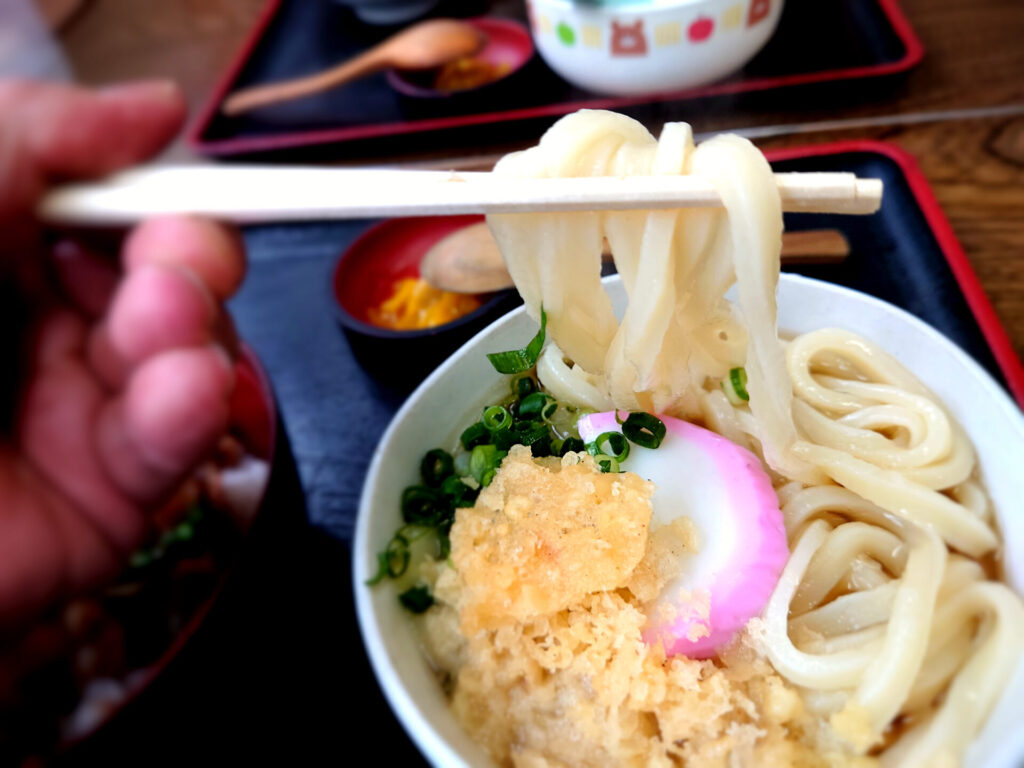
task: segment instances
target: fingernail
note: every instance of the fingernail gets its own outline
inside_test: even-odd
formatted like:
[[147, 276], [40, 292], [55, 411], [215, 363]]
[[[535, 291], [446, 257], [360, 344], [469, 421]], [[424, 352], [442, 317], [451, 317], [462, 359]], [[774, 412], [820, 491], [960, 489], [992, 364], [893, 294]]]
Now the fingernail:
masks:
[[102, 98], [119, 99], [126, 99], [143, 98], [168, 102], [178, 102], [181, 98], [181, 92], [177, 83], [170, 79], [154, 79], [156, 80], [137, 81], [113, 84], [102, 88], [99, 92]]

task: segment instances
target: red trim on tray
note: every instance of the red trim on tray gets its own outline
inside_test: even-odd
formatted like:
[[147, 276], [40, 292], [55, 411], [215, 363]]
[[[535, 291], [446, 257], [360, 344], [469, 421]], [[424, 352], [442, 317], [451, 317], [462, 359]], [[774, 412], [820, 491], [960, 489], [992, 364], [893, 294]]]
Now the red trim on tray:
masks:
[[924, 54], [924, 49], [896, 0], [875, 0], [905, 48], [904, 57], [887, 63], [716, 84], [669, 94], [637, 97], [603, 97], [496, 112], [324, 129], [265, 136], [255, 136], [206, 141], [203, 135], [225, 96], [283, 1], [269, 0], [262, 16], [188, 134], [187, 141], [196, 152], [210, 156], [224, 156], [406, 134], [506, 121], [558, 116], [580, 109], [612, 109], [670, 100], [678, 101], [825, 82], [895, 74], [909, 69], [919, 63]]
[[221, 77], [217, 82], [208, 101], [202, 107], [195, 121], [186, 132], [186, 141], [195, 150], [202, 153], [204, 145], [202, 134], [210, 124], [230, 90], [232, 85], [251, 56], [282, 4], [283, 0], [268, 0], [251, 31]]
[[913, 155], [898, 146], [889, 143], [871, 140], [849, 140], [818, 145], [765, 151], [765, 155], [771, 161], [781, 161], [800, 158], [856, 152], [870, 152], [883, 155], [897, 164], [907, 181], [912, 193], [943, 253], [1015, 400], [1024, 409], [1024, 365], [1015, 350], [954, 231]]

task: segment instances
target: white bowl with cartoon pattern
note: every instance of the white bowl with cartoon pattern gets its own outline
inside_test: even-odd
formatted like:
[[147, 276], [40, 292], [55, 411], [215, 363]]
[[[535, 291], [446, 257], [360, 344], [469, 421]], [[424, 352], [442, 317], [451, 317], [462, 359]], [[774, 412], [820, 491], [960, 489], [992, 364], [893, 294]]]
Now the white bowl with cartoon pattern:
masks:
[[684, 90], [717, 81], [738, 70], [764, 46], [775, 31], [785, 0], [565, 0], [526, 0], [536, 50], [555, 72], [575, 86], [597, 93], [616, 95], [646, 95]]

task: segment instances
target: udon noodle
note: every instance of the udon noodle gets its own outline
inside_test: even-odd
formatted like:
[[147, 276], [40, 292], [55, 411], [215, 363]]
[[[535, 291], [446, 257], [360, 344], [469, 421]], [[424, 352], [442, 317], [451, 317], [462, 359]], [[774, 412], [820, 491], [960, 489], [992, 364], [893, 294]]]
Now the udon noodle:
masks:
[[[783, 216], [777, 189], [765, 158], [749, 142], [734, 136], [716, 137], [695, 147], [687, 124], [668, 124], [657, 141], [639, 123], [618, 114], [585, 110], [560, 120], [533, 149], [503, 158], [495, 173], [518, 177], [698, 174], [713, 183], [725, 208], [490, 216], [489, 221], [529, 313], [537, 319], [544, 307], [551, 339], [538, 364], [538, 378], [557, 398], [594, 408], [644, 409], [698, 421], [762, 456], [773, 475], [790, 539], [791, 557], [759, 623], [762, 649], [778, 673], [799, 689], [807, 707], [828, 722], [855, 753], [884, 747], [883, 764], [927, 765], [960, 760], [1020, 660], [1024, 613], [1019, 598], [982, 567], [999, 546], [989, 502], [977, 479], [974, 450], [963, 431], [928, 390], [878, 345], [845, 330], [827, 329], [780, 341], [775, 304]], [[607, 238], [630, 302], [620, 322], [600, 282], [601, 238]], [[735, 365], [747, 369], [749, 404], [733, 405], [718, 384]], [[723, 297], [735, 282], [738, 300], [735, 306]]]

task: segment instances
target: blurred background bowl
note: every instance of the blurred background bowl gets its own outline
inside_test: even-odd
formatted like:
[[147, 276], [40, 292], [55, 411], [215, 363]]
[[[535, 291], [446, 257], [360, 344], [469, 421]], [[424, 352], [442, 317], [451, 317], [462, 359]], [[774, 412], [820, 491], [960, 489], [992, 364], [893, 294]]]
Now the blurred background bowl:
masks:
[[145, 713], [151, 714], [169, 680], [186, 673], [209, 637], [209, 621], [226, 608], [225, 597], [243, 559], [253, 552], [263, 531], [273, 527], [277, 544], [283, 517], [289, 526], [305, 521], [294, 466], [278, 419], [274, 396], [267, 375], [252, 350], [243, 345], [236, 368], [236, 386], [230, 402], [230, 429], [206, 463], [182, 483], [174, 497], [152, 515], [152, 536], [136, 550], [122, 574], [111, 585], [69, 602], [61, 611], [59, 624], [39, 625], [45, 636], [61, 638], [48, 658], [18, 684], [19, 700], [0, 714], [0, 764], [45, 765], [62, 760], [73, 763], [105, 745], [120, 740]]
[[527, 0], [531, 28], [538, 53], [555, 72], [575, 86], [599, 93], [619, 95], [640, 95], [682, 90], [714, 82], [739, 69], [763, 47], [775, 31], [785, 0], [627, 0], [623, 2], [573, 2], [569, 0]]
[[333, 0], [339, 4], [350, 7], [359, 20], [368, 24], [380, 26], [396, 25], [410, 22], [425, 15], [438, 4], [438, 0]]
[[420, 217], [388, 220], [372, 226], [343, 253], [337, 262], [332, 283], [337, 319], [357, 360], [379, 382], [398, 389], [410, 390], [466, 341], [491, 322], [521, 302], [514, 289], [479, 295], [480, 307], [450, 322], [433, 327], [414, 330], [395, 330], [377, 325], [371, 320], [371, 310], [381, 305], [394, 291], [395, 283], [404, 278], [419, 277], [419, 264], [428, 249], [447, 235], [482, 220], [482, 216], [454, 216], [450, 217]]
[[[390, 86], [404, 97], [417, 100], [431, 100], [443, 102], [446, 107], [453, 101], [474, 100], [497, 94], [509, 85], [509, 79], [531, 60], [534, 54], [534, 46], [529, 30], [523, 25], [510, 19], [483, 16], [464, 20], [487, 35], [487, 42], [483, 49], [473, 56], [453, 63], [448, 67], [474, 67], [475, 72], [480, 73], [478, 78], [473, 78], [472, 73], [465, 75], [466, 87], [451, 88], [439, 87], [439, 78], [443, 68], [420, 71], [390, 69], [385, 74]], [[490, 77], [483, 79], [483, 72], [489, 72]], [[480, 79], [479, 83], [473, 83], [473, 79]]]

